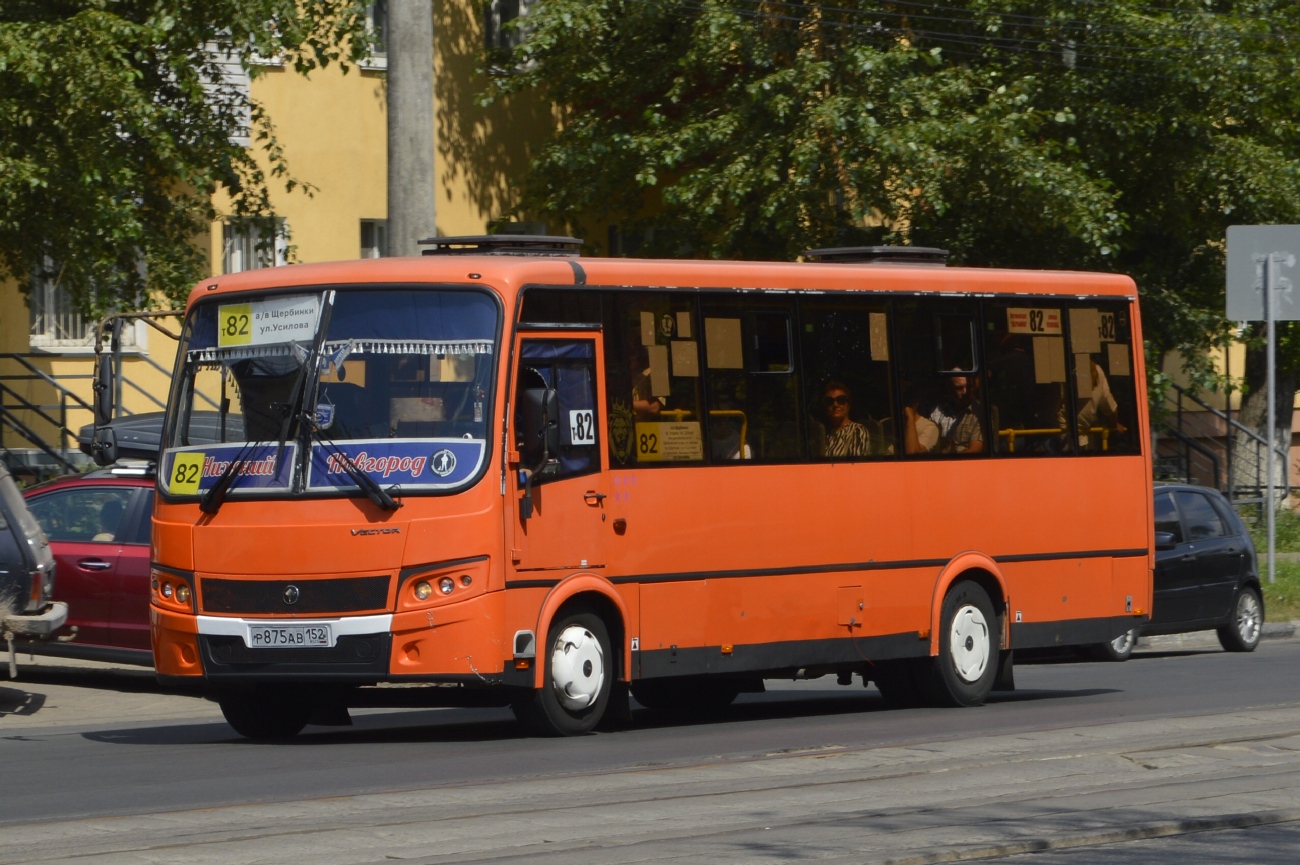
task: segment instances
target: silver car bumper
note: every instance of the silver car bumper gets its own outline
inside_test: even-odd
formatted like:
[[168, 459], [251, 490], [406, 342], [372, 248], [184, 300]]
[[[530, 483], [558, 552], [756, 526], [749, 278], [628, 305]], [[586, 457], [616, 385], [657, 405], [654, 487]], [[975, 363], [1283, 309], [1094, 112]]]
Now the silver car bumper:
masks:
[[55, 601], [42, 613], [30, 615], [7, 615], [0, 617], [0, 629], [17, 634], [36, 636], [48, 636], [60, 627], [67, 621], [68, 611], [68, 603]]

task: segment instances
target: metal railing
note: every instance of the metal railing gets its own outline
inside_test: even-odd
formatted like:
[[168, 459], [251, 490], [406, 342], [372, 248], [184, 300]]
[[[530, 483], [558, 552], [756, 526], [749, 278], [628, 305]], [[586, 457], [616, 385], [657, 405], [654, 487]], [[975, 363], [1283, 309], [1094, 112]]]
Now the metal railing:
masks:
[[[11, 444], [14, 435], [28, 447], [45, 453], [66, 469], [75, 470], [77, 466], [71, 456], [79, 450], [75, 444], [77, 433], [70, 426], [68, 413], [82, 410], [92, 414], [91, 404], [65, 385], [66, 381], [89, 380], [93, 377], [90, 373], [53, 376], [34, 365], [29, 358], [46, 357], [37, 354], [0, 353], [0, 360], [16, 363], [21, 371], [14, 373], [0, 373], [0, 452], [19, 445]], [[33, 381], [44, 391], [43, 397], [30, 399], [14, 387], [14, 383], [26, 383], [21, 386], [28, 391]], [[34, 428], [35, 423], [49, 429], [45, 434]], [[25, 422], [19, 415], [19, 411], [27, 414]]]
[[[1153, 423], [1157, 477], [1212, 486], [1223, 492], [1233, 501], [1243, 504], [1263, 504], [1267, 482], [1267, 438], [1177, 384], [1170, 384], [1163, 408]], [[1289, 496], [1289, 447], [1274, 447], [1282, 470], [1275, 487], [1279, 500]]]

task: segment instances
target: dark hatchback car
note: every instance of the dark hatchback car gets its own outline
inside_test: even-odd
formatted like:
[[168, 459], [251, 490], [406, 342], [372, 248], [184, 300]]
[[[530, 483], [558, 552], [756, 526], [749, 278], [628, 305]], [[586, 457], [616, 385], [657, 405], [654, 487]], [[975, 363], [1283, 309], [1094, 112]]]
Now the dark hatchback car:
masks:
[[33, 515], [48, 538], [57, 564], [56, 599], [69, 603], [68, 623], [54, 635], [60, 639], [32, 645], [32, 650], [41, 654], [152, 665], [149, 613], [150, 582], [150, 540], [154, 482], [152, 468], [146, 465], [120, 465], [56, 479], [25, 490], [23, 494]]
[[1259, 643], [1265, 616], [1255, 550], [1247, 528], [1225, 498], [1215, 490], [1198, 486], [1157, 483], [1154, 495], [1156, 563], [1151, 619], [1146, 625], [1094, 649], [1099, 656], [1112, 660], [1124, 660], [1131, 654], [1137, 636], [1181, 633], [1216, 628], [1219, 641], [1227, 651], [1252, 652]]
[[0, 631], [12, 632], [21, 639], [47, 637], [63, 624], [68, 614], [67, 604], [51, 603], [49, 599], [55, 585], [55, 562], [46, 538], [28, 508], [7, 468], [0, 463]]

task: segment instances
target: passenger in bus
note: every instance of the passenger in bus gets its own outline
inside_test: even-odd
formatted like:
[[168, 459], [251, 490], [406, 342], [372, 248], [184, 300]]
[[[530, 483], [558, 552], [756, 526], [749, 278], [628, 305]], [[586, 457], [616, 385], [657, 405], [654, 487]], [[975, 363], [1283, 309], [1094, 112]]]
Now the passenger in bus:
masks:
[[632, 405], [633, 411], [639, 419], [656, 419], [666, 406], [666, 399], [662, 396], [655, 396], [652, 392], [652, 382], [648, 356], [643, 346], [635, 346], [630, 355], [632, 390]]
[[822, 454], [827, 457], [862, 457], [870, 454], [871, 439], [868, 427], [851, 419], [852, 397], [850, 388], [841, 382], [832, 380], [826, 384], [823, 390], [823, 403], [825, 419], [823, 450]]
[[1079, 437], [1080, 447], [1098, 451], [1103, 437], [1099, 432], [1103, 430], [1126, 431], [1124, 426], [1119, 422], [1117, 401], [1111, 392], [1107, 377], [1096, 360], [1090, 359], [1091, 389], [1087, 400], [1081, 408], [1078, 415]]
[[[915, 399], [905, 402], [905, 452], [909, 454], [937, 453], [948, 454], [976, 454], [984, 451], [984, 436], [979, 417], [979, 409], [972, 392], [971, 378], [964, 375], [949, 375], [945, 381], [945, 396], [925, 406]], [[930, 432], [926, 422], [933, 425], [937, 435]]]

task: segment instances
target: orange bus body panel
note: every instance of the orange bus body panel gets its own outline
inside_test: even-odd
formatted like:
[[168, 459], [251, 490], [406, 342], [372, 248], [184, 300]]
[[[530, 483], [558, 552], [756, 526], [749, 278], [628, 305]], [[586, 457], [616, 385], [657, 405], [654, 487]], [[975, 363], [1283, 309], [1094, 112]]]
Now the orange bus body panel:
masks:
[[[469, 489], [450, 496], [407, 496], [400, 510], [383, 512], [364, 497], [287, 500], [230, 500], [214, 516], [202, 515], [194, 501], [156, 502], [153, 557], [158, 565], [195, 573], [201, 604], [203, 580], [297, 580], [390, 575], [391, 679], [506, 675], [515, 669], [513, 636], [523, 630], [537, 635], [538, 656], [525, 681], [541, 685], [544, 635], [567, 601], [584, 596], [604, 598], [622, 619], [623, 679], [638, 676], [638, 654], [661, 649], [670, 668], [677, 651], [707, 649], [709, 673], [726, 673], [744, 646], [793, 647], [809, 642], [891, 635], [933, 655], [938, 649], [940, 608], [948, 585], [973, 571], [987, 573], [1000, 592], [993, 604], [1010, 624], [1143, 616], [1150, 611], [1153, 554], [1149, 440], [1135, 456], [1053, 459], [1047, 484], [1042, 459], [982, 459], [618, 468], [603, 454], [602, 470], [589, 478], [607, 494], [598, 510], [603, 562], [559, 562], [539, 570], [518, 565], [529, 544], [518, 510], [520, 491], [501, 427], [509, 398], [520, 292], [530, 286], [654, 287], [661, 289], [735, 289], [1110, 297], [1137, 300], [1129, 278], [1107, 274], [819, 264], [449, 256], [292, 266], [212, 278], [195, 286], [189, 302], [252, 291], [373, 285], [487, 288], [499, 297], [505, 317], [495, 376], [488, 469]], [[159, 674], [200, 677], [195, 619], [153, 606], [153, 637]], [[1133, 376], [1138, 385], [1139, 429], [1148, 429], [1140, 325], [1133, 314]], [[469, 588], [421, 601], [413, 593], [416, 583], [469, 576]], [[597, 413], [606, 405], [602, 375]]]

